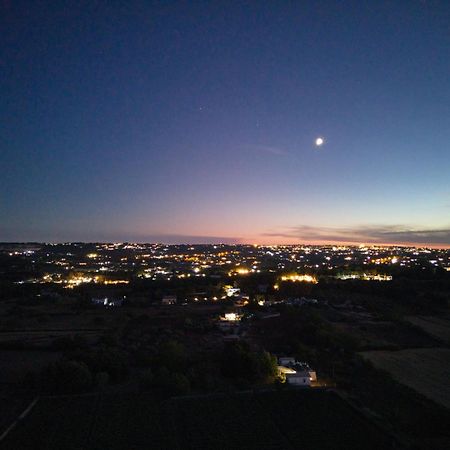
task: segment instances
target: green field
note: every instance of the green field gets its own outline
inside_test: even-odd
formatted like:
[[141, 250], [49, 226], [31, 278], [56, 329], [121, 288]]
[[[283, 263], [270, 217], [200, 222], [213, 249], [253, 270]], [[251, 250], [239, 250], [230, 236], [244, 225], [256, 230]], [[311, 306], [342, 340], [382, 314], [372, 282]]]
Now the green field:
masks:
[[231, 449], [293, 449], [300, 448], [305, 450], [338, 449], [391, 449], [391, 440], [370, 423], [364, 420], [334, 393], [321, 391], [286, 391], [251, 394], [217, 395], [193, 398], [181, 398], [160, 402], [154, 400], [150, 394], [92, 395], [42, 398], [27, 418], [20, 422], [2, 443], [5, 450], [33, 449], [63, 450], [120, 449], [128, 450], [149, 449]]

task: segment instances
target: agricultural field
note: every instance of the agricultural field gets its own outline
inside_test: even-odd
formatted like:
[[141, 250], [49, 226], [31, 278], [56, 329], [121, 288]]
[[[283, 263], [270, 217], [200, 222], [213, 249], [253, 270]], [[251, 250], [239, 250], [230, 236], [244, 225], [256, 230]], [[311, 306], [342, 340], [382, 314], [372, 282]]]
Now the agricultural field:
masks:
[[428, 316], [408, 316], [406, 319], [408, 322], [420, 328], [425, 332], [431, 336], [447, 344], [450, 344], [450, 319], [448, 318]]
[[151, 398], [144, 396], [115, 395], [111, 396], [82, 395], [76, 396], [47, 397], [40, 399], [30, 415], [9, 435], [3, 444], [5, 449], [65, 449], [69, 450], [82, 449], [138, 449], [151, 448], [156, 450], [174, 448], [170, 440], [171, 436], [165, 429], [161, 421], [165, 417], [159, 405]]
[[75, 332], [81, 334], [96, 331], [100, 332], [112, 328], [122, 326], [134, 317], [145, 316], [165, 323], [180, 320], [184, 320], [186, 316], [203, 318], [218, 314], [223, 310], [223, 304], [203, 304], [199, 303], [186, 305], [173, 305], [169, 307], [157, 305], [144, 307], [122, 308], [105, 308], [101, 306], [94, 306], [90, 305], [84, 309], [80, 309], [73, 305], [67, 304], [18, 305], [12, 301], [6, 301], [0, 304], [0, 330], [5, 336], [3, 340], [7, 338], [7, 333], [20, 332], [26, 330], [44, 334], [50, 332], [54, 333]]
[[436, 340], [423, 331], [402, 323], [385, 321], [363, 321], [352, 323], [342, 323], [334, 324], [336, 328], [350, 334], [358, 340], [362, 349], [367, 350], [376, 350], [380, 349], [387, 350], [396, 350], [408, 348], [436, 347]]
[[360, 355], [365, 359], [369, 361], [377, 368], [389, 373], [395, 380], [413, 389], [424, 396], [445, 407], [450, 408], [450, 349], [442, 348], [430, 348], [428, 349], [409, 349], [397, 351], [375, 351], [361, 352]]
[[[31, 403], [34, 399], [33, 395], [24, 392], [11, 396], [10, 387], [6, 384], [1, 383], [0, 386], [0, 436]], [[0, 447], [1, 449], [1, 442]]]
[[4, 348], [13, 347], [20, 347], [36, 349], [43, 349], [50, 348], [55, 339], [62, 338], [69, 338], [74, 335], [82, 336], [88, 342], [95, 342], [105, 331], [101, 329], [92, 329], [88, 330], [84, 329], [78, 329], [58, 330], [50, 329], [46, 330], [26, 329], [19, 330], [5, 332], [0, 331], [0, 346]]
[[337, 449], [391, 449], [391, 439], [361, 417], [334, 393], [322, 391], [289, 391], [252, 394], [216, 395], [173, 399], [161, 402], [155, 400], [151, 394], [89, 395], [41, 398], [28, 417], [13, 430], [2, 444], [5, 450], [28, 449], [84, 449], [88, 450], [115, 449], [137, 450], [142, 449], [259, 449], [290, 449], [301, 448], [306, 450]]
[[290, 448], [310, 450], [321, 449], [362, 449], [373, 450], [381, 448], [387, 449], [392, 448], [392, 442], [382, 431], [371, 424], [333, 392], [325, 392], [317, 393], [313, 391], [300, 392], [293, 396], [291, 391], [279, 393], [274, 392], [258, 397], [258, 402], [265, 411], [270, 411], [271, 417], [282, 433], [291, 444]]

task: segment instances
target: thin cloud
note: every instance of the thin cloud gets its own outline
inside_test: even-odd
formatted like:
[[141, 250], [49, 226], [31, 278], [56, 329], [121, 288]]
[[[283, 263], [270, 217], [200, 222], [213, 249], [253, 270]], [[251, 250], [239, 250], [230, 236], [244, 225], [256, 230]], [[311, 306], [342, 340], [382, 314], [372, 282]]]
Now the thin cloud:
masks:
[[315, 227], [304, 225], [294, 226], [283, 230], [264, 233], [264, 236], [304, 240], [302, 241], [329, 241], [344, 242], [367, 243], [391, 243], [443, 245], [447, 246], [450, 245], [450, 228], [436, 229], [418, 229], [411, 227], [396, 225], [366, 226], [333, 228], [334, 227]]
[[260, 152], [267, 153], [278, 156], [285, 156], [289, 154], [289, 152], [284, 149], [278, 147], [265, 145], [257, 144], [253, 144], [245, 146], [253, 150], [256, 150]]

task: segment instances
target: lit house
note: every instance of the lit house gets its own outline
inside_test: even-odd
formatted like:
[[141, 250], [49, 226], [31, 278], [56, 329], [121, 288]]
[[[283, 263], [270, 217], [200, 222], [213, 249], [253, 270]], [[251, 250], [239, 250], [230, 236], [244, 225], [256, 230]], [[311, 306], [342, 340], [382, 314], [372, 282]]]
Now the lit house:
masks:
[[240, 288], [235, 287], [237, 286], [226, 285], [224, 288], [227, 297], [229, 297], [238, 296], [240, 293]]
[[107, 307], [113, 307], [122, 306], [123, 302], [123, 299], [111, 299], [107, 297], [102, 297], [104, 298], [93, 298], [92, 297], [91, 302], [96, 305], [101, 305]]
[[239, 325], [241, 318], [242, 320], [242, 315], [234, 312], [230, 312], [228, 313], [223, 314], [225, 315], [219, 317], [218, 325], [220, 329], [224, 330], [231, 329]]
[[163, 305], [173, 305], [177, 303], [177, 297], [174, 295], [167, 295], [162, 298], [161, 303]]
[[231, 322], [236, 322], [240, 320], [241, 320], [242, 315], [232, 312], [228, 312], [230, 313], [225, 313], [223, 317], [222, 315], [219, 320]]
[[234, 302], [234, 306], [239, 308], [244, 306], [248, 304], [249, 302], [249, 296], [244, 294], [243, 294], [239, 296], [238, 296], [236, 300]]
[[277, 361], [279, 362], [278, 369], [278, 373], [282, 380], [292, 385], [308, 387], [312, 384], [310, 383], [317, 381], [317, 377], [316, 373], [307, 363], [298, 361], [292, 357], [282, 357]]

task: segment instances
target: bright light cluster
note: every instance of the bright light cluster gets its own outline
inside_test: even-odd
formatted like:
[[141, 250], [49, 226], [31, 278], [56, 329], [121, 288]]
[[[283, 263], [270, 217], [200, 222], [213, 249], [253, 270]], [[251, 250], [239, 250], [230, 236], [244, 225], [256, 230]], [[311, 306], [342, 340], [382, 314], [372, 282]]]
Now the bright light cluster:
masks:
[[305, 282], [317, 284], [318, 282], [316, 277], [309, 275], [306, 274], [302, 275], [296, 274], [292, 274], [290, 275], [285, 275], [281, 276], [281, 281], [282, 281]]

